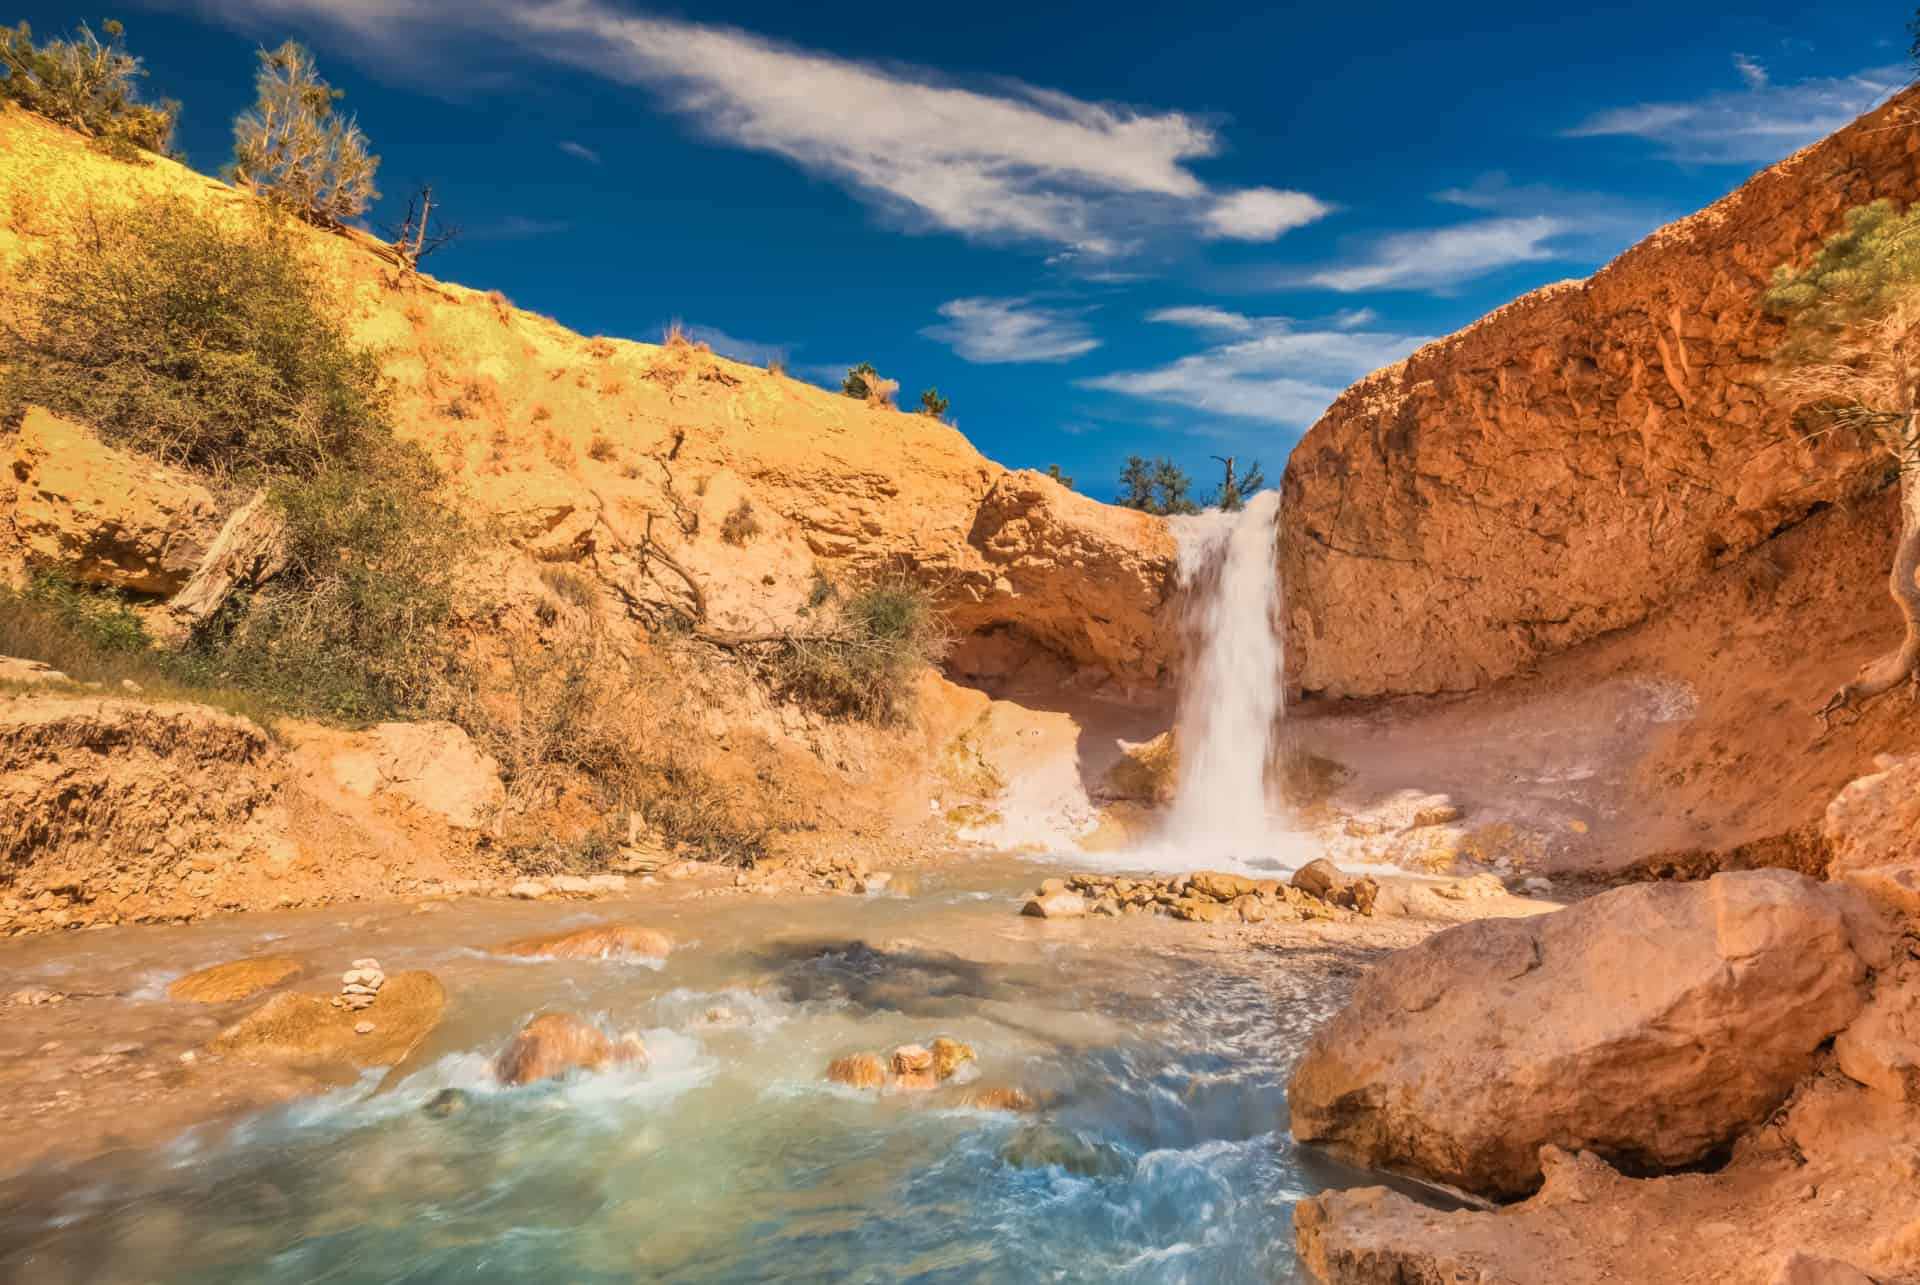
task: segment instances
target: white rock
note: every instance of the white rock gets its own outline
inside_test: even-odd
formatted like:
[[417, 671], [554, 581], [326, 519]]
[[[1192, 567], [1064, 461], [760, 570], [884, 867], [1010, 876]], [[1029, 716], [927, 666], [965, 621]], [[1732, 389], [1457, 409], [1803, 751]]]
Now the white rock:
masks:
[[508, 890], [508, 896], [518, 899], [539, 899], [548, 895], [549, 889], [545, 883], [535, 880], [521, 880], [511, 885]]
[[364, 1020], [355, 1025], [354, 1030], [357, 1035], [365, 1035], [373, 1033], [376, 1028], [374, 1023], [370, 1021]]

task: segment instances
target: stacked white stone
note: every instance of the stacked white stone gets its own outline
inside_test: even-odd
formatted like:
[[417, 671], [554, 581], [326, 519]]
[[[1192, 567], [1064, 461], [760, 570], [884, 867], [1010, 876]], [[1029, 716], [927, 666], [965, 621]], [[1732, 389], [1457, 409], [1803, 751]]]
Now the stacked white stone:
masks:
[[344, 1007], [352, 1011], [359, 1011], [371, 1007], [386, 979], [377, 959], [366, 958], [353, 961], [352, 967], [342, 975], [342, 992], [331, 1001], [337, 1007]]

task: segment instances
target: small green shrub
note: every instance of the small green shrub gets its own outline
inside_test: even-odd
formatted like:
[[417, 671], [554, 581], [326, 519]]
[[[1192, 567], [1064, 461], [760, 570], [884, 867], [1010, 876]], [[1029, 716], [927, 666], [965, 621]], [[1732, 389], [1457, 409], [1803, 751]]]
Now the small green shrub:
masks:
[[88, 135], [97, 149], [121, 160], [140, 160], [140, 149], [168, 156], [179, 105], [169, 102], [153, 105], [139, 103], [135, 81], [145, 75], [139, 58], [127, 53], [121, 43], [125, 28], [110, 19], [101, 25], [108, 38], [103, 42], [84, 23], [77, 27], [74, 40], [55, 39], [36, 47], [27, 22], [10, 29], [0, 26], [0, 97]]
[[302, 257], [286, 225], [269, 215], [231, 222], [177, 198], [122, 211], [90, 211], [24, 266], [21, 285], [31, 306], [25, 319], [0, 331], [0, 403], [13, 407], [31, 402], [91, 424], [109, 440], [175, 464], [213, 473], [311, 472], [325, 463], [363, 459], [369, 442], [387, 436], [387, 395], [374, 353], [351, 344], [334, 298], [318, 270]]
[[943, 417], [950, 408], [950, 400], [940, 395], [937, 387], [924, 390], [920, 398], [920, 412], [929, 417], [938, 419]]
[[827, 715], [888, 727], [905, 721], [911, 711], [914, 686], [922, 669], [944, 658], [949, 642], [946, 626], [927, 590], [904, 580], [890, 580], [861, 590], [843, 602], [834, 620], [821, 632], [785, 640], [770, 658], [771, 678], [775, 693]]
[[77, 683], [97, 685], [111, 695], [124, 695], [123, 684], [132, 681], [144, 699], [193, 700], [270, 725], [273, 706], [257, 692], [209, 680], [189, 658], [151, 648], [142, 624], [124, 595], [87, 588], [44, 573], [36, 576], [19, 592], [0, 587], [0, 654], [48, 663]]
[[439, 709], [456, 663], [445, 627], [453, 614], [451, 570], [459, 523], [433, 501], [442, 479], [423, 451], [394, 437], [375, 354], [349, 342], [337, 303], [282, 221], [272, 216], [223, 220], [178, 200], [121, 212], [87, 214], [24, 269], [23, 320], [0, 332], [0, 416], [32, 402], [89, 423], [109, 440], [241, 487], [266, 486], [287, 527], [289, 567], [262, 588], [231, 600], [168, 665], [184, 682], [255, 690], [276, 708], [356, 720]]

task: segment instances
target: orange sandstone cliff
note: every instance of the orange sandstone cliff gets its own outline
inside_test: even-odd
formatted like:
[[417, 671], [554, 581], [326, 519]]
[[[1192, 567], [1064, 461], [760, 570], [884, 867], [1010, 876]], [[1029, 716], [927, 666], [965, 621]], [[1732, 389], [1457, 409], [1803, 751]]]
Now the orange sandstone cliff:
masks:
[[1758, 301], [1776, 266], [1805, 256], [1855, 206], [1885, 197], [1904, 203], [1920, 194], [1920, 93], [1912, 91], [1763, 172], [1714, 205], [1653, 234], [1587, 279], [1546, 286], [1351, 386], [1303, 438], [1286, 469], [1284, 554], [1293, 683], [1310, 694], [1365, 696], [1471, 690], [1525, 670], [1542, 657], [1636, 622], [1696, 589], [1707, 576], [1823, 508], [1857, 498], [1883, 481], [1884, 465], [1837, 436], [1803, 445], [1764, 386], [1778, 329]]

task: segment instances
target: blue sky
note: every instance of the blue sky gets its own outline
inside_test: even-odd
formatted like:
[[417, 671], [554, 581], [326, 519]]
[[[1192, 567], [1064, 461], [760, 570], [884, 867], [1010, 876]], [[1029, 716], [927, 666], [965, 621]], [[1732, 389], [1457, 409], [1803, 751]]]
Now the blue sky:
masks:
[[[492, 289], [581, 331], [652, 340], [676, 317], [729, 354], [757, 361], [778, 350], [795, 373], [826, 382], [860, 359], [901, 381], [906, 401], [933, 384], [952, 400], [952, 418], [985, 453], [1013, 467], [1059, 463], [1091, 494], [1111, 496], [1123, 456], [1169, 454], [1208, 481], [1216, 453], [1260, 458], [1274, 479], [1290, 447], [1342, 386], [1539, 284], [1585, 274], [1658, 225], [1718, 198], [1754, 171], [1844, 123], [1905, 81], [1907, 3], [1616, 3], [1596, 9], [1532, 3], [1264, 5], [1197, 0], [1178, 5], [965, 6], [705, 4], [695, 16], [625, 0], [144, 0], [119, 12], [150, 72], [148, 91], [185, 103], [181, 140], [192, 164], [212, 172], [230, 158], [230, 119], [251, 100], [252, 49], [291, 36], [311, 45], [382, 156], [385, 205], [425, 178], [468, 235], [431, 264], [437, 274]], [[97, 14], [30, 4], [18, 12], [43, 36]]]

